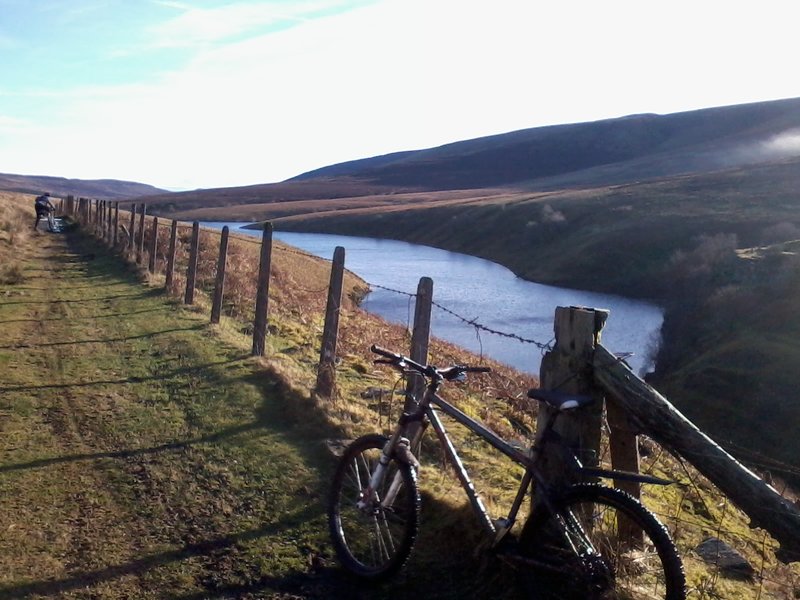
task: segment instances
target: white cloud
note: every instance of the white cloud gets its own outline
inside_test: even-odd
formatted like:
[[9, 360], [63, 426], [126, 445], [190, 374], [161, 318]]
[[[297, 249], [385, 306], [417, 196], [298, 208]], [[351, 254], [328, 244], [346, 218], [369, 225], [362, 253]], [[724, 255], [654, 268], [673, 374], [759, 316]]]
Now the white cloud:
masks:
[[765, 151], [769, 153], [773, 153], [778, 156], [785, 156], [800, 155], [800, 129], [793, 129], [776, 136], [765, 142], [763, 146]]
[[[800, 96], [800, 84], [784, 75], [794, 67], [790, 21], [770, 11], [768, 2], [756, 13], [735, 3], [676, 1], [662, 13], [637, 0], [607, 2], [494, 0], [489, 4], [451, 0], [384, 0], [336, 15], [303, 20], [320, 9], [342, 5], [342, 0], [273, 4], [235, 3], [219, 9], [188, 9], [185, 2], [159, 1], [183, 12], [152, 33], [160, 44], [187, 40], [198, 45], [190, 63], [153, 81], [122, 86], [56, 90], [60, 97], [52, 103], [47, 129], [0, 144], [0, 164], [43, 174], [132, 179], [167, 187], [209, 187], [277, 181], [331, 163], [395, 151], [418, 148], [539, 125], [589, 120], [641, 112], [667, 112], [780, 97]], [[741, 45], [746, 33], [765, 30], [762, 44]], [[289, 17], [296, 26], [265, 34], [271, 25]], [[64, 150], [42, 156], [42, 143]]]
[[28, 132], [35, 129], [35, 125], [27, 120], [9, 116], [0, 115], [0, 134], [18, 134], [24, 132]]
[[183, 9], [180, 15], [153, 26], [150, 31], [154, 44], [158, 47], [178, 47], [200, 45], [232, 38], [286, 22], [301, 22], [309, 15], [319, 10], [344, 4], [333, 0], [313, 0], [302, 2], [278, 3], [273, 0], [268, 2], [234, 3], [214, 8], [199, 8], [182, 5], [178, 3], [167, 3], [170, 7]]

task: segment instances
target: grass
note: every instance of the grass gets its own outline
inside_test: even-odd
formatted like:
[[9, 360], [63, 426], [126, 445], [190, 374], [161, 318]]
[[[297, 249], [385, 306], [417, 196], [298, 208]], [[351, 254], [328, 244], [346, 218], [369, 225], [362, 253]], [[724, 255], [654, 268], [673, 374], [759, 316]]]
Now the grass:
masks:
[[[631, 184], [538, 191], [515, 189], [360, 195], [353, 198], [307, 196], [315, 200], [298, 199], [267, 204], [249, 203], [236, 208], [246, 220], [271, 219], [278, 229], [392, 237], [483, 257], [503, 264], [527, 279], [551, 284], [653, 299], [667, 309], [653, 383], [721, 444], [744, 451], [737, 456], [757, 466], [768, 461], [770, 469], [800, 486], [797, 458], [800, 446], [792, 428], [799, 415], [795, 400], [800, 383], [798, 331], [800, 324], [793, 301], [800, 289], [800, 255], [794, 242], [800, 235], [797, 188], [800, 182], [797, 158], [766, 164], [699, 174], [647, 179]], [[196, 198], [206, 219], [228, 209], [214, 208], [209, 196]], [[751, 426], [753, 404], [759, 407], [757, 436]], [[713, 252], [726, 249], [728, 260], [719, 260]]]
[[[385, 394], [379, 414], [377, 400], [361, 397], [368, 387], [392, 390], [396, 375], [372, 365], [368, 342], [402, 350], [409, 345], [407, 328], [388, 325], [350, 305], [342, 312], [337, 395], [328, 402], [312, 397], [321, 321], [319, 294], [326, 282], [324, 264], [289, 249], [276, 251], [267, 358], [250, 358], [247, 323], [227, 316], [218, 327], [207, 324], [207, 299], [201, 289], [196, 307], [188, 310], [162, 291], [160, 277], [150, 276], [78, 233], [65, 236], [39, 235], [13, 245], [0, 241], [0, 258], [16, 260], [24, 280], [0, 285], [0, 428], [0, 500], [6, 509], [0, 515], [0, 597], [207, 598], [497, 597], [498, 590], [513, 598], [512, 573], [472, 553], [478, 530], [453, 476], [440, 467], [441, 458], [432, 441], [423, 450], [423, 531], [409, 567], [388, 586], [362, 587], [337, 570], [327, 538], [324, 514], [325, 495], [334, 463], [322, 441], [347, 438], [388, 427], [388, 409], [396, 416], [401, 398]], [[692, 472], [693, 484], [653, 491], [645, 499], [679, 538], [696, 597], [787, 598], [797, 590], [798, 571], [778, 566], [734, 509], [726, 506], [710, 486]], [[472, 378], [466, 387], [448, 386], [448, 397], [506, 437], [526, 440], [518, 425], [535, 428], [535, 412], [523, 395], [533, 380], [491, 362], [492, 375]], [[458, 427], [449, 427], [489, 507], [506, 507], [520, 475]], [[766, 582], [732, 582], [699, 563], [690, 550], [707, 532], [737, 542], [756, 566], [765, 561]], [[645, 468], [688, 481], [684, 470], [652, 444]], [[454, 346], [434, 340], [431, 354], [437, 364], [478, 361]], [[25, 225], [25, 197], [2, 198], [3, 219], [15, 214]]]

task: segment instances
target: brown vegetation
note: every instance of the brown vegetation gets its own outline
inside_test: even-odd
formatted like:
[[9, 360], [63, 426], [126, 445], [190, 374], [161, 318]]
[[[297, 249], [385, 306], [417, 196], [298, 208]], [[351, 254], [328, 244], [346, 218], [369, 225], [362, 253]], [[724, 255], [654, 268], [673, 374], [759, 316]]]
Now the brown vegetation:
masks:
[[[408, 326], [390, 326], [351, 303], [342, 313], [337, 392], [331, 403], [311, 399], [329, 264], [290, 248], [275, 249], [268, 354], [262, 361], [242, 359], [247, 343], [249, 287], [234, 277], [230, 287], [246, 299], [217, 327], [207, 326], [207, 298], [201, 289], [191, 313], [163, 303], [160, 275], [150, 276], [151, 291], [142, 293], [113, 253], [98, 243], [89, 248], [80, 237], [62, 259], [69, 276], [58, 284], [78, 286], [68, 297], [82, 300], [73, 303], [52, 302], [71, 317], [38, 321], [23, 311], [37, 311], [40, 304], [14, 300], [6, 308], [20, 313], [11, 319], [13, 331], [58, 327], [57, 344], [28, 338], [11, 360], [43, 361], [57, 354], [52, 373], [59, 395], [39, 385], [36, 370], [3, 371], [17, 390], [21, 377], [34, 393], [12, 392], [13, 438], [9, 438], [12, 465], [32, 463], [39, 467], [6, 472], [24, 485], [7, 492], [15, 504], [3, 526], [25, 553], [4, 554], [7, 577], [0, 591], [53, 593], [76, 598], [85, 592], [100, 597], [134, 597], [143, 590], [186, 596], [286, 593], [329, 598], [354, 596], [324, 561], [331, 558], [324, 530], [324, 492], [331, 460], [321, 460], [320, 437], [349, 437], [389, 427], [403, 400], [396, 374], [372, 365], [369, 342], [402, 351], [408, 344]], [[746, 520], [691, 469], [669, 459], [663, 449], [644, 439], [644, 470], [683, 481], [683, 485], [647, 490], [645, 500], [678, 538], [696, 597], [789, 598], [796, 591], [797, 571], [775, 563], [769, 537], [746, 529]], [[375, 595], [424, 595], [446, 582], [449, 597], [511, 592], [503, 570], [482, 570], [468, 551], [478, 536], [455, 479], [437, 466], [441, 458], [433, 443], [423, 451], [424, 531], [411, 565], [413, 577], [399, 577]], [[468, 386], [449, 385], [444, 392], [466, 412], [482, 419], [501, 434], [525, 443], [535, 425], [535, 411], [523, 393], [535, 381], [485, 359], [495, 372], [471, 378]], [[451, 429], [487, 505], [496, 513], [507, 507], [520, 474], [457, 427]], [[710, 532], [723, 537], [748, 557], [761, 578], [754, 583], [732, 579], [699, 561], [692, 551]], [[213, 279], [218, 232], [203, 230], [200, 279], [204, 290]], [[435, 363], [482, 361], [453, 346], [433, 340], [431, 356]], [[259, 246], [250, 240], [240, 240], [239, 271], [252, 277]], [[20, 428], [39, 415], [53, 419], [53, 431], [42, 426], [29, 448]], [[52, 243], [24, 266], [35, 273], [59, 245]], [[47, 531], [51, 543], [39, 546], [36, 530]], [[47, 579], [30, 569], [50, 562]], [[53, 286], [33, 287], [53, 301]], [[33, 292], [11, 287], [16, 298]], [[108, 295], [108, 285], [123, 287]], [[599, 460], [608, 460], [605, 444]], [[16, 523], [18, 515], [36, 515]], [[362, 394], [371, 387], [379, 396]]]

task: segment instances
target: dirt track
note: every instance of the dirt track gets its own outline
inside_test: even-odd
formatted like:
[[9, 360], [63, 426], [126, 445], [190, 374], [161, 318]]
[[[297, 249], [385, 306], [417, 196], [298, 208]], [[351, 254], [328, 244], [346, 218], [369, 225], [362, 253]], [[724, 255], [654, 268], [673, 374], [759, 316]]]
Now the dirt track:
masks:
[[117, 259], [82, 237], [41, 233], [20, 253], [25, 281], [0, 288], [0, 562], [0, 598], [54, 597], [82, 598], [324, 597], [341, 587], [319, 568], [325, 564], [324, 519], [316, 468], [328, 459], [314, 444], [291, 436], [292, 426], [280, 409], [284, 392], [265, 376], [258, 362], [213, 336], [202, 316], [177, 308], [157, 289], [147, 287]]

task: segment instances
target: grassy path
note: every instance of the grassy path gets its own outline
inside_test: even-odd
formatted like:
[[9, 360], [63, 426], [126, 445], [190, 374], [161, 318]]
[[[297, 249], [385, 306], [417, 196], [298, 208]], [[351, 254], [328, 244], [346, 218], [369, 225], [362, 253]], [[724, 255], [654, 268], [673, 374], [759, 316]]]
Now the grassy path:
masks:
[[0, 504], [0, 598], [70, 598], [357, 597], [327, 564], [322, 497], [331, 462], [308, 426], [299, 427], [283, 407], [302, 401], [266, 375], [262, 365], [237, 348], [226, 345], [207, 325], [205, 317], [177, 307], [87, 240], [75, 235], [41, 235], [18, 253], [25, 279], [13, 285], [0, 285]]

